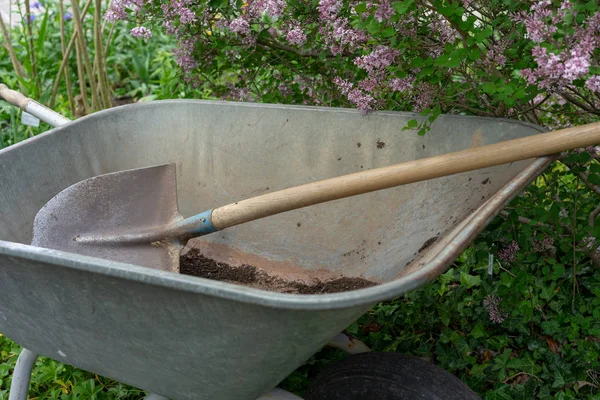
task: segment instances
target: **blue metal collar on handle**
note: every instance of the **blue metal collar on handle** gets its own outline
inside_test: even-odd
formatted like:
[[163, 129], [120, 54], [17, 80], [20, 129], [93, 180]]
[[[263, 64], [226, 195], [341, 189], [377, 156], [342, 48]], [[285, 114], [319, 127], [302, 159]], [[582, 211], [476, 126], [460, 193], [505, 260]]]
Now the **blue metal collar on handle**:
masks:
[[185, 219], [184, 222], [185, 226], [187, 227], [186, 232], [195, 235], [200, 235], [212, 233], [217, 231], [217, 230], [212, 223], [211, 216], [213, 210], [212, 209], [201, 213]]

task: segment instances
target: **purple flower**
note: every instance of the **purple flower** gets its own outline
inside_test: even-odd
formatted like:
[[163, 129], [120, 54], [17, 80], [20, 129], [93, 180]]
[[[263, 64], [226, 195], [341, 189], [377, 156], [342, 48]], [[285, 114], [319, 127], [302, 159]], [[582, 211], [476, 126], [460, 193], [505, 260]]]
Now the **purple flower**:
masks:
[[261, 14], [265, 13], [273, 18], [278, 18], [282, 16], [285, 8], [286, 4], [285, 0], [251, 0], [253, 1], [248, 1], [249, 5], [249, 11], [250, 15], [256, 18], [260, 17]]
[[199, 65], [193, 56], [196, 41], [193, 37], [180, 40], [177, 47], [173, 52], [176, 59], [176, 63], [181, 67], [182, 67], [185, 73], [188, 74], [195, 68]]
[[334, 77], [333, 81], [340, 89], [342, 93], [346, 95], [353, 88], [353, 84], [350, 82], [339, 77]]
[[589, 70], [590, 64], [590, 60], [588, 55], [584, 56], [575, 56], [567, 60], [564, 64], [564, 73], [563, 77], [568, 80], [572, 81], [587, 73]]
[[368, 77], [359, 82], [359, 86], [364, 90], [371, 92], [375, 91], [379, 85], [379, 80], [373, 77]]
[[372, 105], [374, 98], [370, 95], [365, 93], [359, 89], [355, 88], [350, 91], [347, 96], [349, 101], [350, 101], [356, 105], [358, 109], [364, 113], [368, 111], [372, 110]]
[[419, 92], [414, 99], [414, 112], [420, 112], [427, 108], [429, 108], [433, 103], [436, 90], [434, 86], [428, 83], [425, 83], [418, 85]]
[[134, 27], [130, 32], [132, 36], [139, 38], [148, 38], [152, 37], [152, 33], [151, 32], [148, 28], [144, 27]]
[[36, 9], [40, 9], [42, 5], [41, 4], [39, 1], [34, 1], [36, 2], [32, 3], [31, 8]]
[[499, 252], [498, 256], [500, 259], [509, 263], [515, 261], [517, 255], [520, 248], [517, 242], [516, 241], [512, 241], [508, 246], [506, 246], [501, 250]]
[[341, 93], [347, 96], [348, 100], [355, 104], [359, 110], [360, 110], [364, 113], [372, 109], [372, 103], [374, 102], [374, 98], [370, 95], [364, 92], [357, 88], [354, 88], [352, 83], [345, 80], [339, 77], [335, 77], [333, 81], [340, 89]]
[[63, 17], [63, 18], [64, 21], [68, 21], [72, 19], [72, 14], [70, 12], [66, 12]]
[[181, 7], [178, 11], [179, 17], [180, 15], [180, 20], [182, 24], [188, 24], [196, 21], [197, 19], [195, 14], [189, 8], [185, 7]]
[[127, 14], [125, 10], [125, 5], [124, 0], [112, 0], [108, 9], [104, 17], [110, 22], [115, 22], [119, 20], [124, 20], [127, 18]]
[[31, 22], [35, 21], [36, 17], [35, 15], [31, 14], [30, 13], [28, 20], [29, 23], [33, 23]]
[[490, 67], [503, 66], [506, 62], [506, 57], [504, 56], [504, 52], [506, 48], [504, 44], [493, 44], [490, 48], [486, 55], [485, 61], [487, 65], [492, 66]]
[[406, 92], [410, 90], [416, 78], [412, 77], [407, 77], [400, 79], [401, 78], [396, 78], [392, 80], [389, 84], [390, 88], [394, 91], [401, 92]]
[[289, 96], [293, 94], [292, 91], [286, 84], [281, 83], [278, 85], [278, 89], [281, 95], [284, 96]]
[[343, 3], [339, 0], [319, 0], [318, 10], [321, 19], [325, 21], [332, 21], [336, 19]]
[[286, 40], [291, 44], [299, 45], [301, 46], [305, 43], [307, 38], [306, 35], [299, 26], [296, 26], [288, 32], [286, 36]]
[[375, 17], [379, 22], [388, 21], [394, 13], [394, 12], [393, 8], [392, 8], [389, 0], [381, 0], [379, 6], [378, 4], [377, 9], [375, 13]]
[[240, 34], [246, 35], [250, 34], [250, 26], [248, 21], [242, 17], [239, 17], [235, 19], [229, 24], [229, 29], [234, 32]]
[[389, 66], [394, 62], [396, 58], [399, 54], [399, 51], [385, 46], [380, 46], [368, 55], [355, 58], [354, 64], [370, 73], [371, 73], [375, 70], [379, 70], [384, 69]]
[[488, 295], [483, 302], [484, 307], [487, 309], [489, 316], [491, 322], [500, 324], [508, 317], [508, 313], [503, 312], [500, 307], [501, 298], [499, 298], [494, 295]]
[[586, 83], [586, 87], [591, 90], [595, 92], [600, 92], [600, 75], [594, 75], [587, 79]]

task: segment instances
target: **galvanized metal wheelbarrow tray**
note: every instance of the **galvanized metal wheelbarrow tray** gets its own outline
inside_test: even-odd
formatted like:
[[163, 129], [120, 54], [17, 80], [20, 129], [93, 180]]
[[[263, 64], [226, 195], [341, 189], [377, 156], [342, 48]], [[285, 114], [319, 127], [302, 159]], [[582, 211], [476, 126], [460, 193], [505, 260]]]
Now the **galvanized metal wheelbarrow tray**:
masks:
[[[72, 122], [57, 119], [57, 128], [0, 151], [0, 331], [30, 351], [143, 389], [173, 399], [255, 399], [270, 390], [377, 302], [397, 297], [430, 282], [443, 273], [501, 209], [553, 161], [551, 156], [417, 183], [277, 215], [201, 238], [198, 244], [235, 259], [248, 257], [277, 268], [320, 269], [346, 276], [359, 276], [381, 282], [377, 286], [348, 292], [320, 295], [283, 294], [30, 246], [32, 222], [39, 209], [58, 192], [75, 183], [100, 174], [172, 162], [177, 163], [178, 201], [182, 215], [192, 215], [210, 207], [269, 191], [358, 171], [540, 133], [543, 128], [511, 120], [442, 115], [424, 137], [401, 130], [409, 119], [421, 117], [410, 113], [379, 112], [368, 115], [345, 109], [204, 101], [172, 100], [124, 106], [102, 111]], [[22, 369], [32, 361], [24, 357]]]

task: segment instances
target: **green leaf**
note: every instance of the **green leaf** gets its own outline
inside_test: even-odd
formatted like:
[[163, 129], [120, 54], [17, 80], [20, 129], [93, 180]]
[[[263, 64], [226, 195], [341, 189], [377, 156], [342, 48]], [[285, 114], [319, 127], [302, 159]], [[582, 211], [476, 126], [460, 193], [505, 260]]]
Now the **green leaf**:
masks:
[[487, 364], [477, 364], [472, 367], [469, 372], [471, 376], [476, 377], [484, 377], [485, 375], [484, 371], [489, 367], [489, 364], [485, 363]]
[[497, 389], [487, 393], [485, 399], [488, 400], [514, 400], [512, 396], [508, 393], [506, 392], [510, 389], [510, 385], [503, 385]]
[[487, 82], [482, 85], [481, 84], [481, 88], [485, 93], [490, 94], [491, 94], [495, 93], [496, 89], [495, 85], [494, 84], [490, 82]]
[[467, 287], [467, 288], [471, 288], [475, 286], [479, 286], [481, 284], [481, 280], [480, 276], [472, 275], [470, 275], [464, 272], [460, 272], [460, 281], [461, 285]]
[[404, 14], [408, 11], [412, 4], [413, 4], [414, 0], [404, 0], [406, 1], [402, 1], [396, 2], [392, 4], [392, 8], [400, 15]]
[[514, 95], [516, 99], [521, 99], [527, 96], [527, 94], [525, 90], [521, 88], [517, 90]]
[[367, 6], [366, 3], [362, 2], [364, 3], [360, 3], [354, 7], [354, 9], [358, 14], [362, 14], [363, 13], [367, 10]]
[[384, 37], [391, 37], [395, 35], [396, 34], [396, 30], [392, 27], [390, 26], [382, 31], [381, 34]]
[[372, 19], [371, 23], [367, 26], [367, 30], [369, 33], [374, 34], [380, 31], [381, 27], [381, 25], [376, 19]]
[[600, 164], [594, 163], [593, 162], [590, 166], [590, 172], [593, 173], [600, 173]]
[[479, 49], [477, 48], [472, 48], [469, 52], [468, 59], [469, 57], [469, 60], [473, 61], [477, 60], [481, 58], [481, 53]]
[[44, 17], [40, 26], [37, 39], [35, 49], [36, 47], [36, 53], [40, 54], [43, 49], [44, 44], [46, 43], [46, 39], [48, 31], [48, 24], [49, 12], [50, 8], [47, 8], [44, 14]]
[[589, 182], [595, 185], [600, 185], [600, 174], [595, 173], [591, 173], [590, 175], [589, 173], [588, 180]]
[[564, 376], [560, 370], [556, 370], [554, 374], [554, 380], [552, 386], [554, 388], [559, 388], [563, 387], [566, 383]]
[[416, 119], [412, 119], [407, 122], [407, 127], [411, 129], [416, 128], [417, 128], [418, 124], [418, 121]]
[[476, 325], [471, 332], [471, 335], [476, 339], [480, 338], [485, 336], [485, 330], [484, 326], [480, 323], [477, 323]]

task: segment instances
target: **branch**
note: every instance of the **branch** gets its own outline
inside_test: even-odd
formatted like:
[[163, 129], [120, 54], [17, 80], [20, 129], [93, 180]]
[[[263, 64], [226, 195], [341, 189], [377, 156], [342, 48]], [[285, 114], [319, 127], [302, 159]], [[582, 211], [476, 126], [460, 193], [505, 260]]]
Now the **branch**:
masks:
[[[318, 58], [321, 53], [314, 50], [301, 50], [294, 47], [283, 44], [279, 42], [265, 39], [259, 39], [257, 43], [264, 47], [269, 47], [285, 51], [292, 53], [301, 57], [309, 57]], [[351, 53], [344, 52], [343, 55], [347, 57], [352, 56]], [[335, 58], [336, 56], [329, 54], [325, 58]]]
[[[537, 221], [532, 220], [525, 217], [519, 216], [517, 221], [523, 224], [530, 224], [535, 227], [546, 227], [550, 228], [550, 226], [544, 223]], [[509, 214], [508, 212], [504, 210], [500, 212], [500, 215], [505, 218], [509, 218]]]
[[599, 213], [600, 215], [600, 205], [598, 205], [590, 214], [589, 223], [591, 227], [594, 227], [595, 225], [595, 220], [598, 215]]
[[579, 178], [591, 189], [597, 194], [600, 195], [600, 186], [596, 185], [588, 181], [589, 173], [589, 171], [587, 171], [585, 172], [578, 173]]
[[570, 94], [562, 92], [559, 94], [568, 101], [584, 110], [585, 110], [590, 113], [600, 115], [600, 110], [597, 110], [582, 102], [578, 99]]
[[13, 47], [9, 33], [7, 30], [3, 20], [0, 15], [0, 27], [2, 31], [5, 41], [4, 46], [7, 50], [9, 54], [15, 73], [19, 79], [18, 80], [21, 92], [25, 95], [26, 93], [25, 88], [22, 83], [22, 80], [24, 80], [24, 72], [23, 67], [19, 62]]

